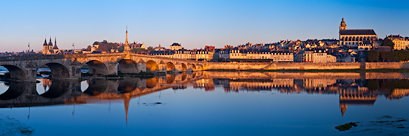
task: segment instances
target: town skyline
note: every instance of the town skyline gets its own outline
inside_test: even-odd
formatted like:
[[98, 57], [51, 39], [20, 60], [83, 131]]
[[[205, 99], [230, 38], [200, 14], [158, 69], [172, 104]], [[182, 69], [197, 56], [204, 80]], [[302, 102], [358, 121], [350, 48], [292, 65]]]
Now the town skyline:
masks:
[[[146, 47], [151, 46], [155, 47], [159, 45], [167, 47], [173, 43], [181, 43], [183, 47], [188, 49], [201, 48], [207, 45], [220, 48], [226, 45], [234, 46], [249, 42], [254, 43], [271, 43], [283, 40], [332, 39], [338, 39], [338, 25], [344, 17], [350, 29], [362, 28], [374, 29], [380, 39], [391, 34], [409, 36], [409, 28], [405, 26], [409, 19], [404, 18], [405, 14], [409, 13], [408, 9], [404, 7], [406, 1], [401, 1], [402, 4], [367, 1], [352, 2], [348, 1], [337, 2], [333, 1], [314, 1], [282, 2], [258, 1], [254, 2], [238, 1], [224, 1], [220, 2], [212, 1], [175, 1], [145, 2], [138, 1], [104, 2], [97, 3], [92, 1], [82, 2], [77, 1], [69, 2], [34, 1], [14, 2], [7, 1], [0, 4], [2, 13], [1, 18], [6, 19], [2, 24], [2, 30], [0, 44], [3, 48], [0, 52], [13, 51], [22, 51], [28, 49], [27, 44], [35, 51], [41, 51], [44, 37], [57, 38], [58, 47], [62, 49], [72, 49], [73, 42], [76, 49], [84, 48], [96, 41], [104, 40], [121, 43], [125, 42], [125, 26], [128, 26], [129, 36], [129, 42], [145, 43]], [[280, 6], [276, 7], [273, 5], [291, 6], [294, 11], [288, 12]], [[105, 8], [124, 7], [119, 10], [106, 11]], [[35, 6], [49, 7], [48, 11]], [[339, 11], [343, 8], [349, 11]], [[135, 7], [131, 5], [140, 5]]]

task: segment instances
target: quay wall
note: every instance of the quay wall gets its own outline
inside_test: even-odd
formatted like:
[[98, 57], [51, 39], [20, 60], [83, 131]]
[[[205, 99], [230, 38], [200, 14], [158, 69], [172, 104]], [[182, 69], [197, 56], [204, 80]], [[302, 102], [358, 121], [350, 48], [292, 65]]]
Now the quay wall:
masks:
[[255, 72], [241, 71], [237, 72], [227, 71], [204, 71], [204, 75], [208, 78], [225, 79], [243, 79], [241, 80], [250, 79], [266, 80], [271, 79], [409, 79], [409, 73], [405, 72], [404, 73], [394, 72], [389, 72], [385, 73], [379, 72], [365, 72], [361, 73], [353, 72]]
[[349, 69], [409, 69], [409, 63], [397, 62], [374, 62], [358, 63], [360, 62], [352, 63], [344, 63], [340, 62], [334, 63], [308, 63], [286, 62], [278, 62], [280, 63], [275, 62], [271, 63], [272, 62], [209, 62], [205, 69], [216, 70], [326, 70]]

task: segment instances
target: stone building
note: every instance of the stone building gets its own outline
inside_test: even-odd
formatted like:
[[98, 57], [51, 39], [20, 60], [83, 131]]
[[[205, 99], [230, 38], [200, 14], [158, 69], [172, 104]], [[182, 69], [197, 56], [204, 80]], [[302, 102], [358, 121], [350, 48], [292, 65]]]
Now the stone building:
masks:
[[178, 50], [182, 49], [182, 47], [180, 43], [172, 43], [174, 44], [170, 45], [170, 50]]
[[409, 39], [407, 38], [402, 37], [399, 35], [392, 35], [392, 34], [388, 36], [387, 35], [385, 39], [389, 39], [393, 41], [392, 42], [395, 44], [393, 49], [396, 50], [406, 50], [407, 48], [408, 46], [409, 48]]
[[344, 20], [344, 18], [342, 18], [342, 21], [339, 27], [339, 35], [340, 45], [343, 46], [352, 47], [365, 46], [365, 47], [369, 46], [373, 46], [373, 41], [377, 39], [378, 38], [374, 30], [372, 29], [347, 29], [347, 26]]
[[321, 63], [325, 63], [336, 62], [336, 60], [337, 60], [335, 56], [328, 54], [326, 50], [324, 49], [308, 49], [298, 53], [295, 58], [297, 62], [304, 62]]
[[193, 59], [192, 55], [192, 51], [184, 49], [180, 49], [180, 50], [175, 51], [174, 57], [172, 58], [185, 59], [189, 59], [189, 60]]
[[186, 59], [200, 61], [211, 61], [215, 52], [214, 50], [192, 50], [181, 49], [177, 50], [171, 50], [153, 51], [149, 52], [149, 55], [154, 55], [158, 56], [171, 58]]
[[149, 52], [149, 55], [153, 55], [163, 57], [174, 58], [175, 51], [171, 50], [167, 50], [165, 51], [153, 51]]
[[221, 62], [228, 61], [230, 56], [230, 49], [215, 49], [215, 52], [213, 56], [213, 60]]
[[230, 61], [265, 61], [284, 62], [290, 62], [294, 61], [294, 57], [292, 52], [280, 51], [262, 50], [264, 49], [256, 50], [244, 50], [234, 49], [230, 51]]
[[215, 52], [215, 50], [205, 50], [199, 49], [201, 50], [194, 50], [192, 53], [192, 59], [196, 60], [197, 61], [209, 61], [213, 59], [213, 56]]
[[158, 47], [154, 47], [153, 50], [158, 51], [163, 51], [167, 49], [163, 47], [162, 48], [160, 44]]

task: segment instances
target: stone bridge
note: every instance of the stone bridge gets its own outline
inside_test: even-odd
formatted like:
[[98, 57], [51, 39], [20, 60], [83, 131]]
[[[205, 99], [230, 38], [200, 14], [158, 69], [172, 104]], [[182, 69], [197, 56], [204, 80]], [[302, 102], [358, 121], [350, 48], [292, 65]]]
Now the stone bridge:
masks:
[[124, 53], [106, 53], [102, 54], [80, 54], [60, 55], [38, 56], [20, 56], [0, 57], [0, 65], [6, 67], [9, 71], [11, 80], [18, 81], [35, 82], [37, 77], [37, 71], [40, 67], [45, 65], [49, 67], [53, 78], [56, 79], [77, 79], [81, 77], [81, 69], [84, 65], [88, 66], [90, 74], [99, 76], [108, 75], [116, 75], [119, 73], [127, 74], [132, 73], [149, 72], [153, 73], [162, 72], [170, 72], [197, 71], [206, 69], [207, 62], [181, 59], [169, 58], [147, 55]]

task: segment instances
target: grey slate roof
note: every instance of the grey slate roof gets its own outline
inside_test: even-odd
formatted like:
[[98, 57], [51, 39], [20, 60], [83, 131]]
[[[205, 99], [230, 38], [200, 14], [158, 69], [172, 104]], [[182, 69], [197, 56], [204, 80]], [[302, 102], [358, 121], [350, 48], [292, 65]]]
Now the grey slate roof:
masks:
[[345, 30], [340, 30], [340, 35], [376, 35], [375, 31], [372, 29], [349, 29]]

